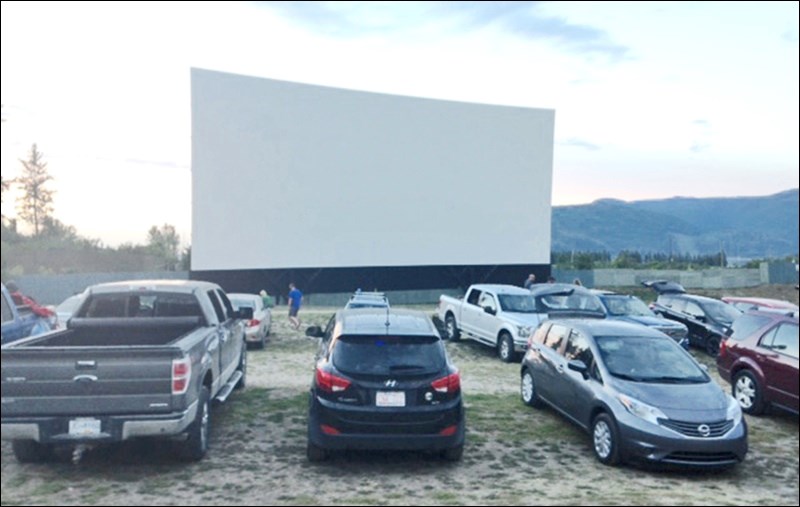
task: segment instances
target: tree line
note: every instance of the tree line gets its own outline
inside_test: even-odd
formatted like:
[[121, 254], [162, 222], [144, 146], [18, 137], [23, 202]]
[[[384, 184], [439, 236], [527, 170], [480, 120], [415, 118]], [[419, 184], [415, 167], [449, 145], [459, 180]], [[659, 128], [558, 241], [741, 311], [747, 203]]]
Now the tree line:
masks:
[[[679, 270], [698, 269], [713, 267], [728, 267], [728, 258], [724, 250], [713, 254], [702, 255], [656, 252], [641, 252], [633, 250], [622, 250], [614, 257], [610, 252], [576, 251], [551, 251], [551, 262], [555, 268], [582, 270], [609, 268], [646, 269], [675, 269]], [[754, 259], [739, 267], [750, 268], [757, 268], [763, 259]], [[787, 258], [788, 261], [795, 258]]]
[[[127, 243], [115, 248], [104, 245], [99, 239], [87, 238], [79, 235], [75, 227], [63, 223], [55, 217], [54, 204], [55, 191], [48, 187], [53, 178], [48, 171], [43, 154], [34, 143], [26, 160], [19, 160], [23, 167], [19, 177], [9, 180], [0, 178], [2, 190], [0, 202], [7, 196], [6, 192], [16, 186], [20, 191], [16, 201], [16, 217], [2, 216], [2, 227], [0, 234], [2, 245], [2, 279], [25, 274], [68, 273], [80, 272], [189, 270], [191, 256], [191, 247], [180, 249], [180, 238], [174, 226], [166, 223], [160, 226], [153, 225], [148, 231], [147, 241], [144, 245]], [[30, 232], [26, 235], [18, 226], [19, 222], [29, 225]]]

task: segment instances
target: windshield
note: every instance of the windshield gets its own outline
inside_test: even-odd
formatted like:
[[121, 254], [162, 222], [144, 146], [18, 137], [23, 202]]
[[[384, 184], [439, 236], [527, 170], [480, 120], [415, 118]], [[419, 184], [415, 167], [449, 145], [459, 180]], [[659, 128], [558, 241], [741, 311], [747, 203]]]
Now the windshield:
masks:
[[545, 295], [537, 297], [537, 308], [542, 312], [580, 310], [604, 313], [601, 303], [598, 297], [594, 295], [575, 291], [569, 295]]
[[741, 311], [730, 305], [720, 302], [707, 302], [702, 304], [706, 312], [713, 320], [729, 325], [735, 321], [742, 313]]
[[500, 294], [498, 297], [502, 310], [506, 312], [523, 313], [536, 313], [535, 303], [533, 297], [529, 295], [520, 295]]
[[337, 340], [332, 353], [332, 363], [342, 373], [369, 375], [422, 375], [440, 371], [446, 364], [444, 348], [438, 337], [426, 336], [342, 336]]
[[636, 382], [661, 383], [705, 383], [711, 381], [708, 376], [673, 340], [665, 338], [633, 336], [602, 336], [595, 339], [600, 352], [600, 357], [611, 375], [619, 378]]
[[619, 316], [654, 316], [654, 314], [643, 301], [636, 297], [619, 295], [615, 296], [607, 295], [602, 298], [610, 315]]
[[255, 309], [255, 301], [248, 299], [242, 299], [234, 297], [231, 297], [230, 300], [233, 306], [237, 309], [248, 308]]

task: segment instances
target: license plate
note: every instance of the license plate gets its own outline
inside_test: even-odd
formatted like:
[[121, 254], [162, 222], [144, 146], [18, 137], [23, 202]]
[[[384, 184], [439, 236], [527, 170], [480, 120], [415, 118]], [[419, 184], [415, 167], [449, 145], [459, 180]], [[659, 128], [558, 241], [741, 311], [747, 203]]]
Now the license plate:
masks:
[[101, 422], [99, 419], [89, 418], [81, 418], [77, 419], [69, 420], [69, 433], [71, 436], [82, 437], [90, 437], [99, 436], [101, 432]]
[[405, 391], [391, 391], [387, 392], [383, 391], [379, 391], [376, 395], [376, 406], [383, 407], [402, 407], [406, 406]]

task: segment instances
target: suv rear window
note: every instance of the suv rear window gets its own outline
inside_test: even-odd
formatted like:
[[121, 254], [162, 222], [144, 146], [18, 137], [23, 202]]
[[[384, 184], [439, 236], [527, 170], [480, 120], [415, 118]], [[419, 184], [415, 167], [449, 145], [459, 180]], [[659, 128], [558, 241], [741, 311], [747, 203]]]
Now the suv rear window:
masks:
[[731, 339], [740, 341], [745, 339], [772, 320], [768, 317], [757, 315], [747, 315], [747, 314], [740, 317], [733, 322], [732, 329]]
[[332, 352], [332, 362], [337, 369], [344, 373], [356, 375], [422, 375], [437, 372], [444, 368], [446, 363], [444, 348], [440, 339], [433, 336], [363, 336], [352, 335], [339, 337]]

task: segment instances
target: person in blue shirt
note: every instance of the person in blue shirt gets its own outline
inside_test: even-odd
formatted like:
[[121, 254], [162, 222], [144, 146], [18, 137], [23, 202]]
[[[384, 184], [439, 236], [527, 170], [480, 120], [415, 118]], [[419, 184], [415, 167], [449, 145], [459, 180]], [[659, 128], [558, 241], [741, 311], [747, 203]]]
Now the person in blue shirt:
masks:
[[302, 301], [303, 295], [301, 291], [297, 289], [294, 283], [290, 283], [289, 286], [290, 291], [288, 295], [289, 303], [289, 319], [294, 329], [298, 330], [301, 325], [298, 314]]

